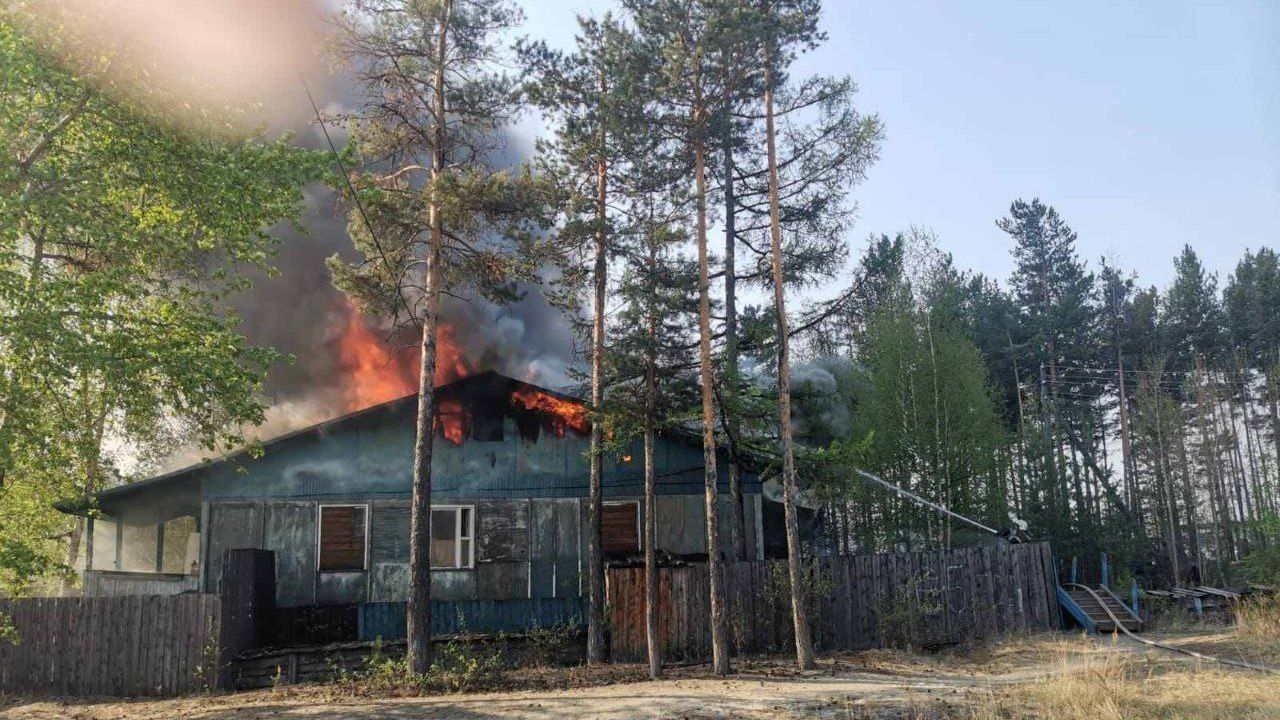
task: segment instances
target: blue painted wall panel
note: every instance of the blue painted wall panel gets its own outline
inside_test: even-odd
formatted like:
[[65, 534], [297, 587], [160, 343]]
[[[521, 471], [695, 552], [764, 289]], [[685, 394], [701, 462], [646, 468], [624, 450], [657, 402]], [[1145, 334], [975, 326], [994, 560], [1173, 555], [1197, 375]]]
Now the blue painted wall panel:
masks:
[[[431, 632], [436, 635], [466, 633], [520, 633], [539, 627], [544, 628], [571, 626], [575, 628], [585, 627], [586, 603], [582, 597], [475, 601], [431, 601]], [[371, 641], [380, 638], [385, 641], [404, 639], [406, 634], [406, 605], [402, 602], [373, 602], [360, 604], [358, 611], [358, 639]]]
[[[269, 498], [344, 499], [409, 498], [410, 491], [413, 431], [413, 418], [387, 413], [363, 423], [348, 423], [272, 443], [261, 458], [240, 458], [208, 465], [192, 474], [202, 480], [205, 501]], [[509, 417], [502, 442], [467, 441], [457, 446], [438, 436], [433, 461], [433, 497], [441, 502], [457, 498], [586, 498], [588, 487], [587, 438], [570, 431], [561, 438], [545, 433], [535, 441], [522, 440]], [[697, 494], [703, 492], [702, 449], [681, 442], [660, 438], [657, 456], [660, 495]], [[604, 490], [606, 498], [642, 495], [642, 452], [638, 443], [630, 454], [631, 462], [611, 457], [605, 463]], [[743, 474], [744, 493], [759, 492], [759, 481], [754, 475]], [[727, 468], [718, 468], [722, 492], [727, 492]]]

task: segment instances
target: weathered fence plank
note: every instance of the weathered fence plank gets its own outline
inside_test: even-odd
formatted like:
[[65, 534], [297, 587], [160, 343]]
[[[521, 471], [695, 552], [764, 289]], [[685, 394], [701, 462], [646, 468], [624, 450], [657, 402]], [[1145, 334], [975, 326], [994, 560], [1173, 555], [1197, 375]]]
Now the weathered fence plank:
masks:
[[[1056, 629], [1058, 613], [1050, 550], [1046, 542], [949, 551], [818, 558], [811, 563], [810, 601], [815, 641], [823, 651], [853, 650], [888, 645], [938, 645], [979, 640], [1016, 632]], [[784, 561], [729, 562], [726, 569], [729, 620], [735, 651], [744, 653], [785, 652], [793, 646], [789, 585]], [[709, 657], [709, 584], [705, 564], [659, 570], [659, 616], [664, 659], [674, 661]], [[637, 662], [646, 656], [644, 568], [617, 568], [608, 570], [607, 586], [612, 658]]]
[[0, 643], [0, 692], [94, 696], [172, 695], [193, 692], [203, 688], [213, 676], [216, 648], [208, 647], [208, 628], [218, 628], [220, 607], [215, 595], [186, 594], [177, 596], [0, 599], [0, 613], [9, 616], [19, 637], [16, 644]]

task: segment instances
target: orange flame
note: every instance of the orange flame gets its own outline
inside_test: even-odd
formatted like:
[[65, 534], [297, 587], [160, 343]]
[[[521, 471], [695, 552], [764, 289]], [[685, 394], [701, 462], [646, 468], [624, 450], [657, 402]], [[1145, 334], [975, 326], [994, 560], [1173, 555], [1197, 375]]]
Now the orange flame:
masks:
[[396, 353], [388, 347], [386, 342], [367, 327], [360, 314], [354, 307], [350, 307], [345, 326], [338, 340], [339, 363], [345, 372], [345, 391], [348, 411], [358, 410], [413, 393], [416, 388], [416, 364], [407, 352]]
[[[343, 370], [347, 412], [354, 411], [413, 394], [417, 391], [420, 359], [420, 350], [416, 345], [398, 350], [385, 338], [370, 329], [357, 309], [349, 303], [346, 323], [337, 341], [339, 364]], [[437, 387], [470, 375], [471, 370], [455, 340], [453, 326], [443, 322], [437, 328], [437, 362], [434, 375]]]
[[440, 323], [437, 328], [436, 368], [434, 372], [435, 382], [437, 386], [449, 383], [465, 377], [471, 374], [471, 369], [462, 354], [454, 338], [454, 330], [452, 325], [445, 323]]
[[436, 427], [441, 431], [445, 438], [455, 445], [461, 445], [465, 439], [467, 427], [468, 416], [461, 403], [455, 399], [441, 399], [437, 405], [436, 420]]
[[552, 427], [557, 437], [563, 437], [566, 428], [571, 428], [577, 432], [585, 434], [591, 430], [584, 407], [577, 403], [559, 398], [536, 389], [528, 388], [515, 391], [511, 397], [512, 404], [525, 409], [539, 412], [551, 417]]

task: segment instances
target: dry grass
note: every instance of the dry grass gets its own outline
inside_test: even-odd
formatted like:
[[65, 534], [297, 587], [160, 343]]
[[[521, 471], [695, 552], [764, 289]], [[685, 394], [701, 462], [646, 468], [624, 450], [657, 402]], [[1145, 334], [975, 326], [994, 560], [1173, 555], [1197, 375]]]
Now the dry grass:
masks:
[[974, 707], [963, 714], [952, 716], [980, 720], [1010, 720], [1014, 718], [1034, 718], [1042, 720], [1199, 720], [1206, 718], [1229, 718], [1244, 720], [1280, 719], [1280, 677], [1189, 666], [1175, 666], [1116, 656], [1102, 664], [1088, 669], [1071, 671], [978, 697]]
[[1247, 599], [1240, 603], [1237, 609], [1237, 634], [1273, 645], [1280, 646], [1280, 594]]
[[[1161, 651], [1135, 651], [1107, 640], [1063, 635], [1013, 639], [949, 657], [936, 657], [929, 660], [943, 666], [967, 663], [975, 676], [994, 675], [988, 683], [979, 682], [957, 696], [927, 696], [881, 703], [854, 697], [835, 697], [825, 702], [808, 705], [789, 716], [835, 720], [1170, 720], [1214, 719], [1251, 720], [1280, 720], [1280, 677], [1193, 662]], [[1257, 662], [1257, 648], [1268, 646], [1279, 652], [1274, 636], [1280, 604], [1273, 600], [1269, 604], [1244, 610], [1240, 626], [1232, 631], [1180, 637], [1178, 644], [1225, 657], [1247, 656]], [[1029, 661], [1036, 674], [1029, 675], [1019, 672]], [[901, 661], [918, 665], [922, 660], [908, 656]], [[1245, 645], [1255, 650], [1243, 652]]]
[[1199, 626], [1195, 632], [1175, 634], [1163, 639], [1181, 647], [1198, 651], [1209, 655], [1259, 664], [1280, 667], [1280, 596], [1250, 598], [1240, 603], [1235, 610], [1236, 624], [1224, 627]]
[[[965, 714], [938, 717], [962, 717], [974, 720], [1008, 720], [1014, 718], [1036, 718], [1040, 720], [1172, 720], [1209, 718], [1280, 719], [1280, 677], [1228, 669], [1222, 666], [1191, 664], [1164, 654], [1131, 655], [1115, 654], [1089, 667], [1066, 670], [1071, 661], [1063, 657], [1064, 673], [983, 694]], [[1187, 638], [1177, 644], [1213, 655], [1272, 665], [1280, 661], [1280, 596], [1247, 600], [1238, 609], [1236, 626], [1227, 631]]]

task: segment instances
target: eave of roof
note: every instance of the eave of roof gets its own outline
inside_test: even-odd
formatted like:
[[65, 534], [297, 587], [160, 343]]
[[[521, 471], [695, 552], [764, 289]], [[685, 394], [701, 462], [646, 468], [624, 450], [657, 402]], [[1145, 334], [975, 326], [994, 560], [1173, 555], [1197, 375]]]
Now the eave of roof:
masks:
[[[150, 478], [106, 489], [93, 494], [92, 498], [99, 502], [119, 500], [160, 486], [186, 479], [201, 472], [248, 455], [255, 447], [244, 447], [198, 463]], [[318, 435], [338, 426], [379, 413], [393, 412], [417, 398], [417, 392], [349, 413], [277, 436], [262, 442], [256, 446], [264, 451], [283, 442], [310, 435]], [[585, 404], [582, 398], [563, 392], [540, 386], [492, 371], [484, 371], [441, 386], [437, 390], [437, 394], [456, 392], [465, 386], [489, 382], [505, 382], [514, 387], [532, 389], [569, 402]], [[92, 501], [74, 500], [55, 503], [55, 509], [68, 514], [85, 515], [93, 506]], [[701, 446], [701, 435], [670, 430], [661, 434], [695, 445]], [[760, 458], [746, 458], [751, 465]]]

